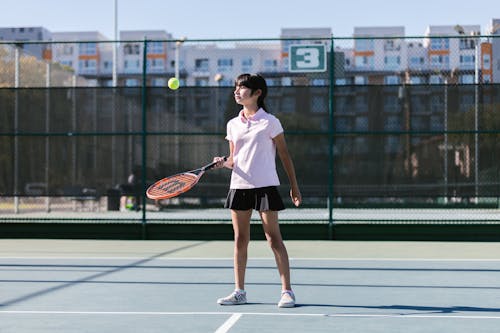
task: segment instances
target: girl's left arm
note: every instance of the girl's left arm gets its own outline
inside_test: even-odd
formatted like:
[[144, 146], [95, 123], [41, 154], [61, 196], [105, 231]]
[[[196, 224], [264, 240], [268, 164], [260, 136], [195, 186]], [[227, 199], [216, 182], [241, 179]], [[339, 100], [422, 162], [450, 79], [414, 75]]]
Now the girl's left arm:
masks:
[[288, 150], [284, 135], [284, 133], [280, 133], [280, 134], [273, 138], [279, 156], [281, 161], [289, 180], [291, 188], [290, 193], [291, 198], [294, 205], [298, 207], [302, 203], [302, 198], [297, 181], [296, 176], [294, 165]]

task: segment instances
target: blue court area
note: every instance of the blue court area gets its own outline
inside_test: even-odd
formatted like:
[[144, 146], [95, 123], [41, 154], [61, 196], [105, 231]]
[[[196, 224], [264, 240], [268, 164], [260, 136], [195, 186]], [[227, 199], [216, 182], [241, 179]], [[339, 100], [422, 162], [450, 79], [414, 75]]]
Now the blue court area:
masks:
[[249, 304], [238, 306], [218, 306], [215, 299], [228, 294], [233, 289], [232, 242], [218, 241], [99, 241], [77, 240], [0, 240], [0, 333], [47, 332], [316, 332], [497, 332], [500, 324], [500, 243], [382, 242], [286, 241], [291, 259], [292, 278], [298, 306], [292, 309], [277, 309], [280, 287], [278, 274], [271, 252], [264, 241], [253, 241], [250, 246], [246, 288]]

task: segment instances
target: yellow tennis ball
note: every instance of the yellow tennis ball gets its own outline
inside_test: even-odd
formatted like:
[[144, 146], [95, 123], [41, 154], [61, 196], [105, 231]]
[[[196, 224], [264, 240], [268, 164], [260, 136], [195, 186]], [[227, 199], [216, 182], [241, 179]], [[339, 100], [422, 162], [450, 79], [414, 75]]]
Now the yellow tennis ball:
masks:
[[180, 83], [178, 79], [174, 77], [168, 80], [168, 86], [171, 90], [175, 90], [179, 88]]

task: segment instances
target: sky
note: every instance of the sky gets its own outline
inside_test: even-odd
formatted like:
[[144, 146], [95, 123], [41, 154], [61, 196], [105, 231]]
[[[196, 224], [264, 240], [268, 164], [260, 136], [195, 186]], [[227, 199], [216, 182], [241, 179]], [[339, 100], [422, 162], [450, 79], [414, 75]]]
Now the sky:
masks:
[[[485, 34], [493, 18], [500, 18], [500, 0], [464, 1], [455, 0], [384, 0], [380, 1], [366, 0], [236, 0], [117, 0], [118, 15], [117, 20], [118, 30], [163, 30], [172, 34], [174, 38], [206, 39], [257, 38], [280, 38], [281, 28], [331, 28], [334, 37], [352, 37], [354, 27], [405, 26], [405, 36], [422, 36], [429, 25], [481, 25], [481, 34]], [[73, 31], [98, 31], [110, 39], [114, 39], [114, 10], [115, 0], [1, 0], [0, 27], [17, 27], [42, 26], [52, 32]]]

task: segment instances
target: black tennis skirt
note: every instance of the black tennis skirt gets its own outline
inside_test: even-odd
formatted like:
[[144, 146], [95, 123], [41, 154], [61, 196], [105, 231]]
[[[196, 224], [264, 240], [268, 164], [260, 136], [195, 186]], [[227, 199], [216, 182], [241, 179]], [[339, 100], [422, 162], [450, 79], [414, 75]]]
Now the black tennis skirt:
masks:
[[282, 199], [275, 185], [267, 187], [248, 189], [230, 189], [228, 193], [224, 207], [235, 210], [245, 210], [254, 209], [258, 211], [279, 211], [285, 209]]

